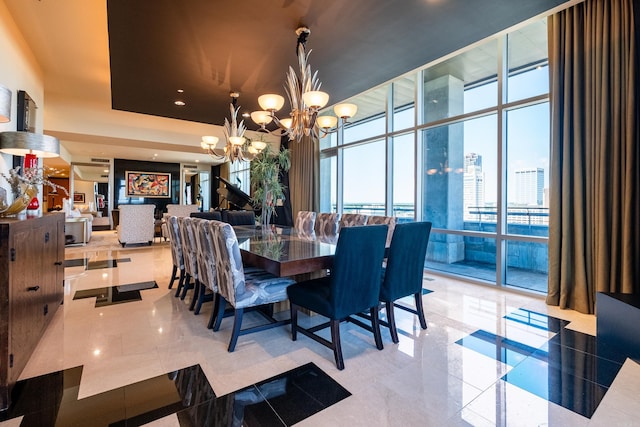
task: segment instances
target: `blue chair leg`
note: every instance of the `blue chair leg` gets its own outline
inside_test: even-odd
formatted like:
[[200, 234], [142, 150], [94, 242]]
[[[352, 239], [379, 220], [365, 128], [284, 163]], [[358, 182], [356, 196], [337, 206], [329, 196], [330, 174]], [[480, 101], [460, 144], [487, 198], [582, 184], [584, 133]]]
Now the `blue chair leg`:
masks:
[[211, 294], [207, 294], [205, 285], [201, 283], [200, 288], [200, 290], [198, 296], [198, 300], [195, 307], [194, 313], [195, 315], [199, 314], [199, 313], [204, 302], [212, 300], [213, 295]]
[[185, 299], [187, 292], [192, 286], [191, 283], [191, 276], [189, 273], [185, 273], [185, 279], [184, 286], [182, 292], [181, 296], [180, 294], [180, 299], [183, 300]]
[[394, 309], [394, 305], [392, 301], [386, 301], [385, 305], [387, 316], [387, 321], [389, 328], [391, 337], [393, 343], [398, 343], [399, 341], [395, 320]]
[[297, 339], [297, 320], [298, 306], [294, 304], [290, 304], [291, 334], [292, 341], [296, 341]]
[[171, 277], [170, 282], [168, 286], [168, 289], [172, 289], [173, 284], [177, 277], [177, 271], [178, 269], [176, 265], [173, 265]]
[[331, 337], [334, 354], [336, 365], [339, 370], [344, 370], [344, 364], [340, 338], [340, 320], [331, 319], [330, 321]]
[[226, 304], [226, 300], [223, 296], [219, 295], [218, 296], [219, 305], [218, 307], [216, 319], [215, 323], [213, 326], [213, 330], [214, 332], [219, 330], [223, 318]]
[[376, 346], [378, 350], [383, 350], [383, 345], [381, 335], [379, 322], [378, 315], [378, 306], [370, 307], [370, 314], [372, 321], [372, 327]]
[[207, 327], [208, 329], [212, 329], [220, 309], [220, 300], [219, 295], [215, 292], [214, 291], [213, 298], [213, 307], [212, 311]]
[[196, 303], [199, 297], [200, 291], [203, 291], [202, 286], [198, 279], [195, 279], [194, 287], [194, 291], [192, 297], [192, 299], [190, 303], [189, 308], [190, 311], [194, 311]]
[[183, 269], [180, 270], [180, 275], [178, 285], [176, 290], [175, 297], [179, 297], [184, 286], [185, 276], [185, 270]]
[[422, 291], [418, 292], [414, 295], [417, 314], [419, 319], [420, 323], [422, 329], [427, 329], [427, 324], [426, 319], [424, 313], [422, 301]]
[[240, 334], [243, 315], [243, 309], [235, 309], [234, 314], [234, 323], [232, 333], [229, 344], [228, 348], [228, 352], [233, 352], [235, 348], [239, 334]]

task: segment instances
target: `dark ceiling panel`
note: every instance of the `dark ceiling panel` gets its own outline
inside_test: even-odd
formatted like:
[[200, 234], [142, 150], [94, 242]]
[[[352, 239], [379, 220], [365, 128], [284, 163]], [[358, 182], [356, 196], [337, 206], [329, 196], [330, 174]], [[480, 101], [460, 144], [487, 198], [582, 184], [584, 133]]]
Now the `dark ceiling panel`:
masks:
[[[302, 24], [312, 29], [306, 48], [312, 50], [309, 62], [323, 84], [322, 88], [330, 94], [332, 103], [348, 98], [561, 4], [567, 0], [405, 0], [399, 1], [345, 0], [272, 0], [215, 1], [209, 0], [107, 0], [111, 69], [112, 103], [114, 109], [221, 125], [229, 114], [229, 91], [241, 92], [238, 104], [247, 112], [258, 109], [257, 96], [274, 91], [284, 96], [285, 74], [289, 66], [296, 66], [296, 28]], [[177, 107], [173, 103], [179, 97], [187, 103], [185, 107]]]

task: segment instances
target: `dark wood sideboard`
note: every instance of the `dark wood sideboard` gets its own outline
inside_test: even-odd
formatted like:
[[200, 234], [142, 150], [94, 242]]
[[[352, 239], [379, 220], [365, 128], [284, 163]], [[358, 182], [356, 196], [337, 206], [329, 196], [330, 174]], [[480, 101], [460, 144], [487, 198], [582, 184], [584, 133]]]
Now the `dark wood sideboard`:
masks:
[[56, 212], [39, 217], [20, 220], [16, 219], [0, 219], [0, 410], [5, 409], [9, 406], [11, 389], [17, 380], [56, 311], [63, 301], [64, 285], [64, 213]]

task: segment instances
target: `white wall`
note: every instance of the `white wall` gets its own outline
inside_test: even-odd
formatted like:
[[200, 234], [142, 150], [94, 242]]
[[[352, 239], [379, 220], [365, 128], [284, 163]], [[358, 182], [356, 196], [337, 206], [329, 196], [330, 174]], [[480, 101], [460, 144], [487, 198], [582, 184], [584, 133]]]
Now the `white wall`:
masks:
[[[36, 114], [36, 131], [41, 132], [43, 128], [44, 112], [44, 81], [43, 72], [6, 7], [4, 2], [0, 2], [0, 84], [12, 90], [12, 106], [11, 121], [7, 123], [0, 123], [0, 132], [16, 130], [17, 90], [25, 90], [35, 102], [38, 108]], [[0, 153], [0, 172], [7, 174], [12, 165], [12, 156]], [[0, 179], [0, 185], [10, 193], [7, 183], [4, 179]]]
[[75, 179], [74, 182], [74, 190], [73, 188], [74, 193], [84, 193], [85, 197], [85, 203], [79, 202], [75, 204], [87, 204], [87, 205], [91, 202], [95, 203], [94, 194], [94, 181], [84, 181]]

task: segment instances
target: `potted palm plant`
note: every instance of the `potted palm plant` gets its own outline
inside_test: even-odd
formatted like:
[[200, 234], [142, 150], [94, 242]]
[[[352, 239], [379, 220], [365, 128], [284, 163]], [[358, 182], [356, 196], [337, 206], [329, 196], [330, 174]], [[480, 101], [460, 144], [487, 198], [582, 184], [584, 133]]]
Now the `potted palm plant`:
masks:
[[290, 167], [290, 154], [288, 148], [275, 153], [267, 143], [264, 150], [259, 153], [251, 162], [250, 171], [252, 192], [254, 201], [263, 209], [258, 219], [265, 230], [268, 228], [272, 217], [277, 200], [284, 199], [284, 192], [285, 186], [280, 182], [279, 177], [281, 171], [288, 171]]

